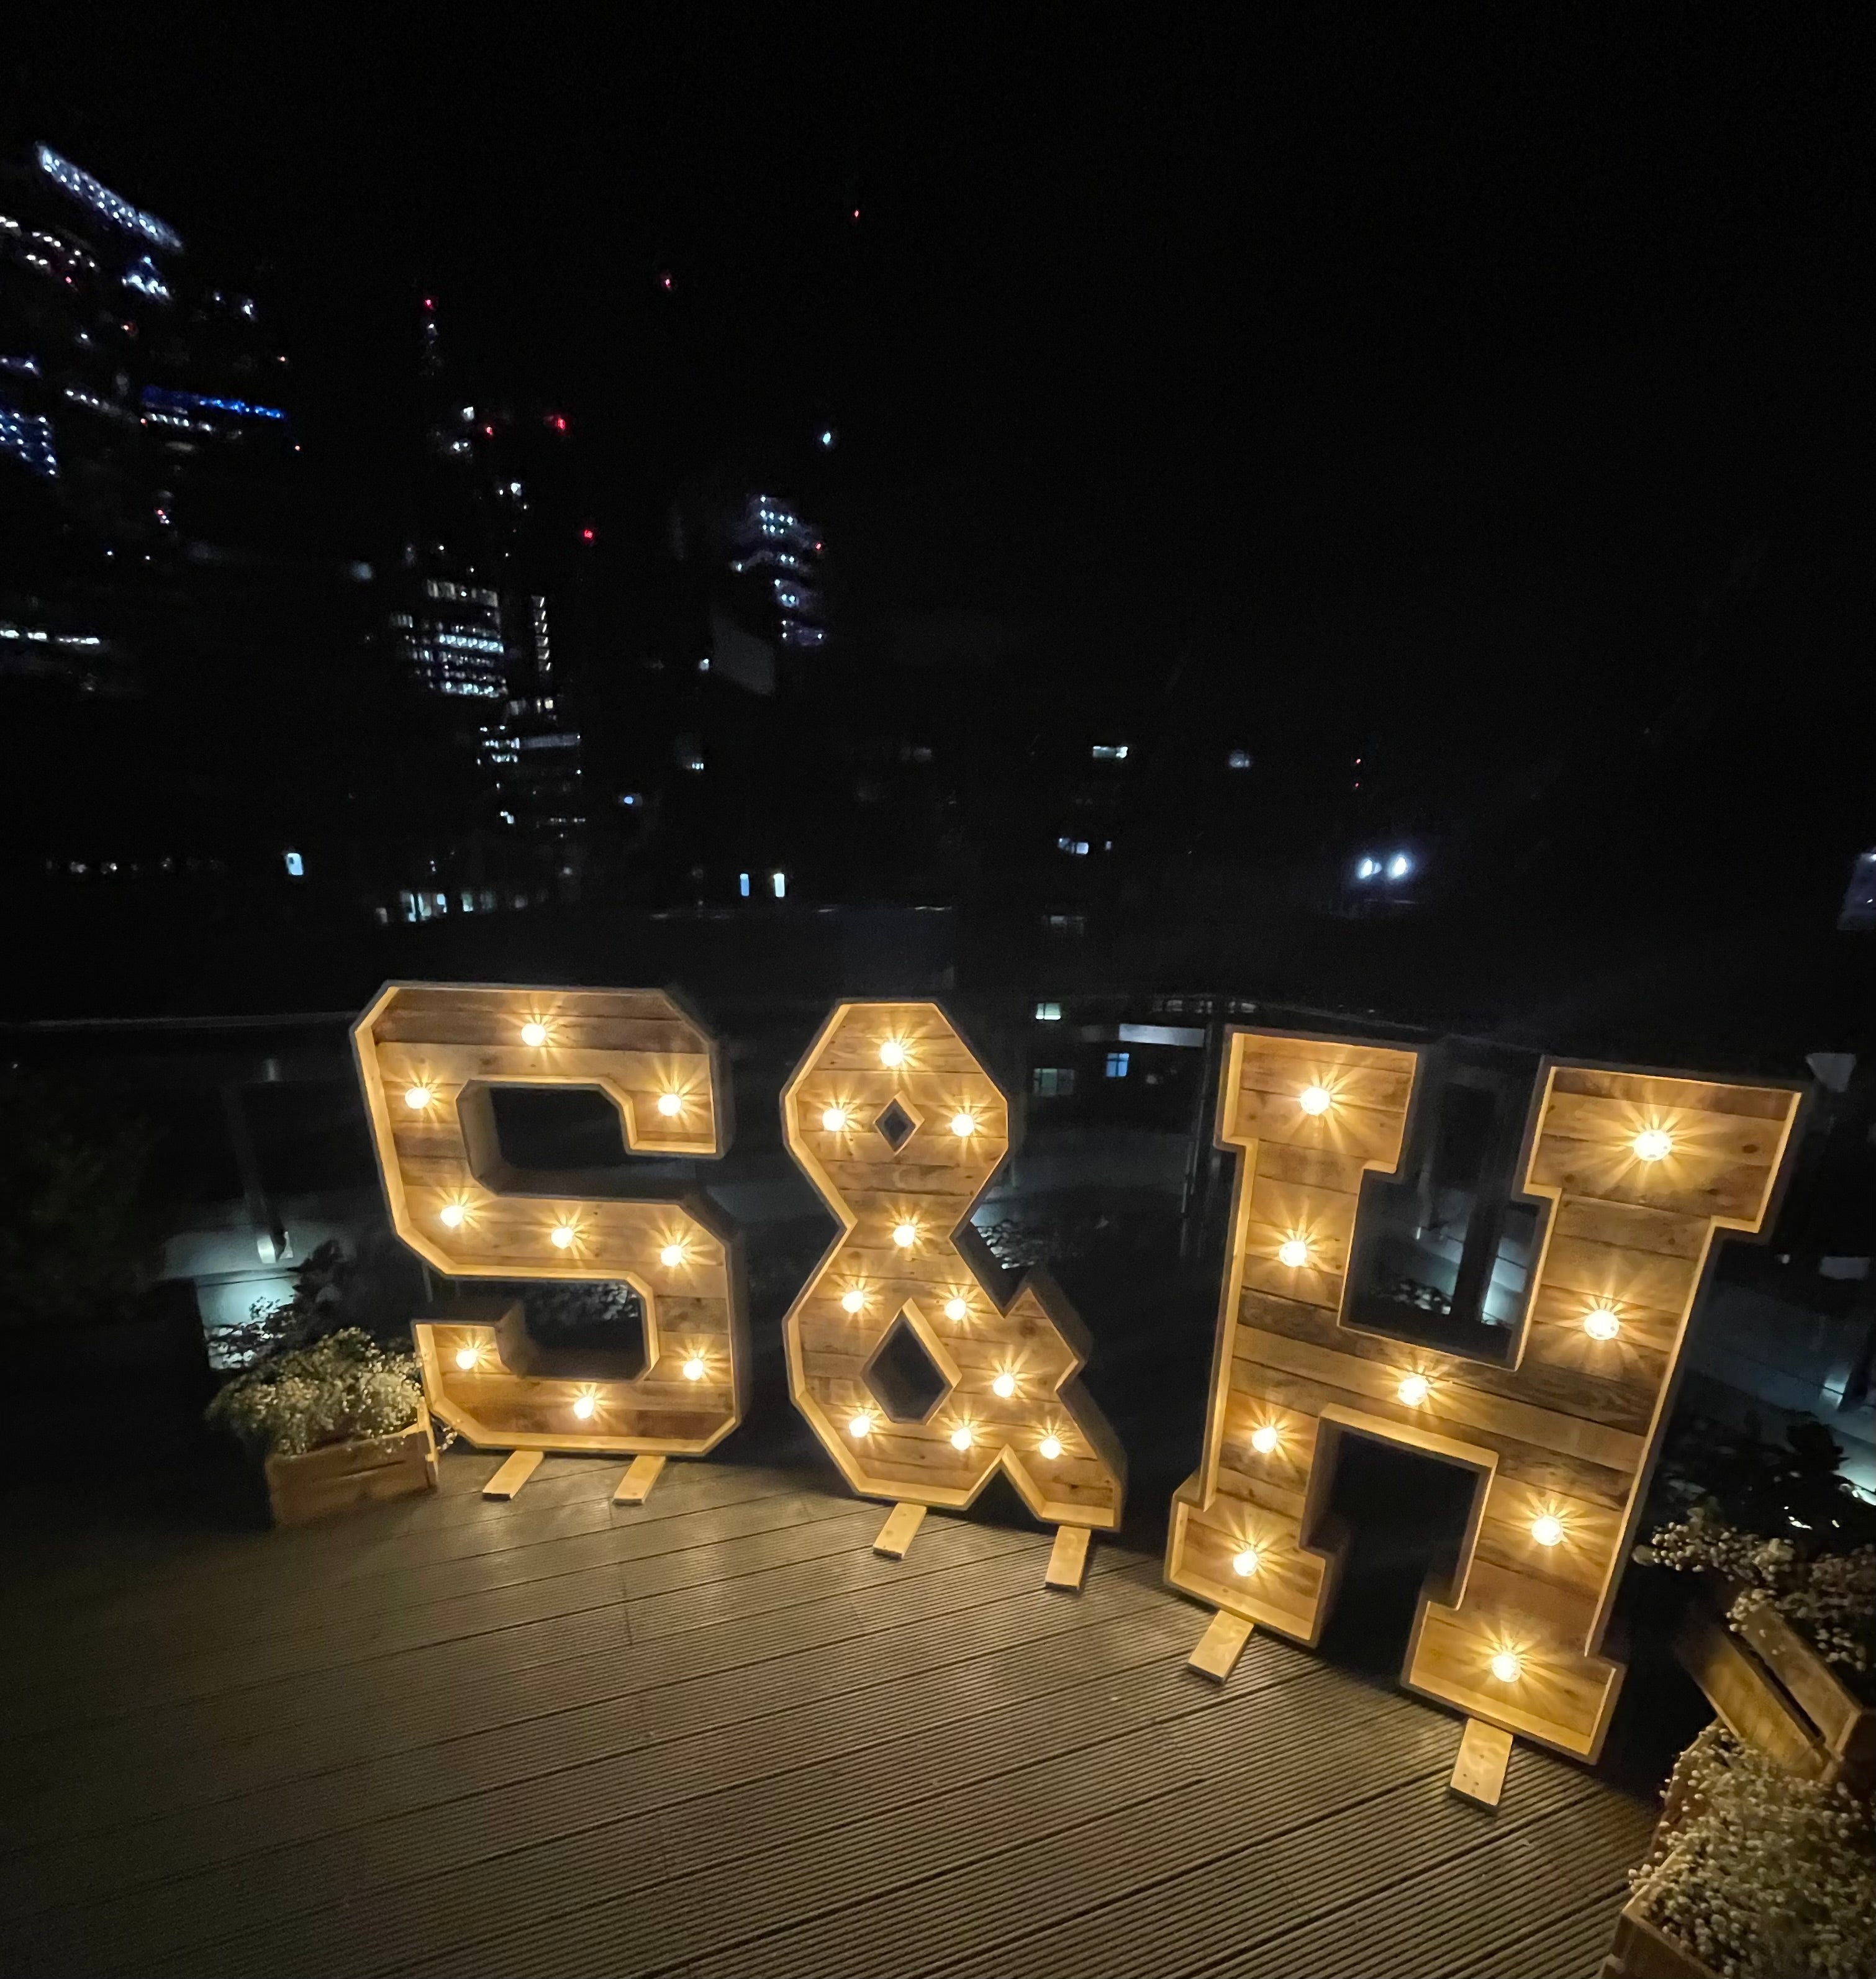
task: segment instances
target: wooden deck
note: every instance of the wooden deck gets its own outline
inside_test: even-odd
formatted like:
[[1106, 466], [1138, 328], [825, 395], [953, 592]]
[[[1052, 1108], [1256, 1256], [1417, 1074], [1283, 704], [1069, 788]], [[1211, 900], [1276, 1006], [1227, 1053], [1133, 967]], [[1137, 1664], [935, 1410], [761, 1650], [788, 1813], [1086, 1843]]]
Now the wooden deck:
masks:
[[0, 1959], [31, 1974], [969, 1974], [1569, 1975], [1595, 1970], [1651, 1813], [1578, 1766], [1520, 1747], [1496, 1815], [1448, 1795], [1458, 1721], [1259, 1633], [1222, 1691], [1184, 1668], [1206, 1614], [1164, 1591], [1158, 1560], [1102, 1541], [1079, 1596], [1045, 1589], [1047, 1535], [934, 1513], [903, 1563], [871, 1551], [883, 1511], [827, 1489], [822, 1472], [674, 1465], [643, 1507], [612, 1507], [618, 1463], [552, 1458], [512, 1504], [479, 1497], [494, 1456], [449, 1455], [442, 1493], [277, 1535], [144, 1534], [129, 1520], [12, 1565], [5, 1639], [5, 1830]]

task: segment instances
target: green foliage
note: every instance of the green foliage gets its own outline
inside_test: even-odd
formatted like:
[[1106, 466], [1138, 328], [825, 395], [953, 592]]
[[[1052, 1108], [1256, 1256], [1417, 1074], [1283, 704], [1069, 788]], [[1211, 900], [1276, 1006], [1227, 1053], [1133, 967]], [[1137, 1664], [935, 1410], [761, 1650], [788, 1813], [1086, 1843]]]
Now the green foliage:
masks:
[[257, 1301], [247, 1321], [217, 1330], [215, 1346], [227, 1364], [247, 1367], [345, 1328], [356, 1328], [382, 1338], [403, 1336], [409, 1308], [407, 1261], [394, 1246], [368, 1241], [355, 1256], [334, 1239], [319, 1246], [295, 1268], [292, 1296], [273, 1305]]
[[158, 1268], [164, 1225], [144, 1185], [154, 1138], [146, 1127], [85, 1095], [29, 1074], [0, 1072], [0, 1327], [83, 1325], [125, 1318]]
[[1876, 1967], [1876, 1841], [1869, 1798], [1792, 1776], [1715, 1724], [1701, 1735], [1678, 1761], [1666, 1800], [1678, 1817], [1663, 1822], [1649, 1859], [1632, 1878], [1645, 1916], [1725, 1979], [1865, 1979]]
[[350, 1328], [328, 1334], [313, 1344], [278, 1350], [231, 1378], [208, 1405], [207, 1420], [232, 1432], [260, 1455], [293, 1455], [333, 1442], [393, 1434], [409, 1427], [416, 1418], [423, 1394], [415, 1362], [410, 1357], [388, 1354], [361, 1330]]

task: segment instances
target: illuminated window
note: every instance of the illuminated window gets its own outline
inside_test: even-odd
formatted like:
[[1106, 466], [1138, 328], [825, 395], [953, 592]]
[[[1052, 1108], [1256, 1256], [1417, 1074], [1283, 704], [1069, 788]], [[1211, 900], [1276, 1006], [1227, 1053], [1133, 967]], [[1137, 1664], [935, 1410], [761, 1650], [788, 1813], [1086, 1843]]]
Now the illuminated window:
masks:
[[1036, 1096], [1046, 1098], [1071, 1096], [1075, 1089], [1076, 1072], [1072, 1067], [1038, 1066], [1032, 1070], [1032, 1090]]
[[1126, 760], [1129, 754], [1129, 744], [1096, 744], [1091, 747], [1091, 757], [1095, 761], [1119, 761]]
[[1042, 1001], [1036, 1003], [1033, 1010], [1036, 1021], [1058, 1022], [1062, 1019], [1062, 1007], [1058, 1001]]
[[1250, 752], [1242, 749], [1233, 749], [1228, 752], [1227, 758], [1228, 768], [1235, 771], [1248, 770], [1252, 766], [1253, 758]]
[[1105, 1076], [1110, 1079], [1125, 1078], [1129, 1074], [1131, 1054], [1124, 1051], [1107, 1052], [1105, 1058]]

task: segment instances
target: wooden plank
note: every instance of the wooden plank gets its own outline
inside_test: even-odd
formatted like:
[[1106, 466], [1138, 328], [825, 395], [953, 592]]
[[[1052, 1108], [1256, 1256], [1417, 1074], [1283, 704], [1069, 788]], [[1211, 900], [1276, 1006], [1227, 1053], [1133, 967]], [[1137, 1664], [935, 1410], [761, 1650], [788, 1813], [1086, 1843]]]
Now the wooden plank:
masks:
[[540, 1450], [517, 1450], [512, 1451], [483, 1487], [484, 1497], [512, 1500], [532, 1477], [543, 1460]]
[[641, 1454], [633, 1459], [614, 1493], [613, 1503], [637, 1504], [643, 1503], [658, 1481], [667, 1460], [662, 1454]]
[[1221, 1684], [1228, 1680], [1252, 1633], [1255, 1624], [1221, 1609], [1215, 1613], [1201, 1640], [1188, 1659], [1188, 1666]]
[[1826, 1755], [1811, 1728], [1752, 1652], [1703, 1602], [1692, 1606], [1673, 1642], [1674, 1654], [1704, 1692], [1719, 1716], [1736, 1735], [1759, 1749], [1787, 1771], [1803, 1778], [1817, 1778], [1825, 1769]]
[[896, 1504], [882, 1526], [873, 1544], [874, 1552], [896, 1558], [903, 1558], [925, 1518], [926, 1508], [923, 1504], [907, 1501]]
[[1063, 1525], [1056, 1530], [1044, 1582], [1049, 1586], [1078, 1591], [1081, 1588], [1085, 1572], [1091, 1534], [1089, 1528]]
[[1513, 1744], [1509, 1732], [1468, 1717], [1449, 1785], [1451, 1792], [1484, 1806], [1495, 1808], [1499, 1805]]

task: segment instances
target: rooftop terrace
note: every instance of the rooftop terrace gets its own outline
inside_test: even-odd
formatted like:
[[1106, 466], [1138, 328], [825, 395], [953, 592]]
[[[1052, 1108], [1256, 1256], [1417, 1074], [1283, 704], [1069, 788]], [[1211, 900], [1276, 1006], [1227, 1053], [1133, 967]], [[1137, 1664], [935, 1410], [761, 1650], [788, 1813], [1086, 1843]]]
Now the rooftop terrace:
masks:
[[1044, 1588], [1046, 1533], [933, 1513], [903, 1562], [873, 1553], [882, 1509], [828, 1490], [825, 1468], [675, 1465], [642, 1507], [612, 1505], [618, 1464], [552, 1457], [512, 1503], [480, 1497], [498, 1455], [450, 1454], [439, 1493], [288, 1532], [233, 1535], [157, 1517], [132, 1500], [94, 1523], [14, 1510], [0, 1560], [15, 1596], [5, 1644], [7, 1825], [0, 1964], [35, 1974], [1589, 1974], [1599, 1961], [1653, 1811], [1582, 1767], [1520, 1745], [1495, 1814], [1448, 1793], [1459, 1722], [1399, 1691], [1259, 1632], [1221, 1690], [1185, 1667], [1206, 1616], [1162, 1588], [1157, 1556], [1100, 1543], [1079, 1596]]

